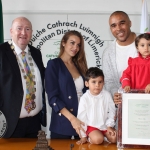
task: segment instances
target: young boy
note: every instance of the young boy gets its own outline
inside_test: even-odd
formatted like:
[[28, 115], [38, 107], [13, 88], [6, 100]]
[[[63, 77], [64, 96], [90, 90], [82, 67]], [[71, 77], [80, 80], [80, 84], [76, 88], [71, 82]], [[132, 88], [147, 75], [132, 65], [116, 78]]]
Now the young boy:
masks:
[[85, 123], [85, 127], [84, 125], [83, 127], [86, 132], [80, 131], [82, 137], [81, 137], [80, 141], [76, 142], [79, 144], [82, 144], [86, 142], [88, 136], [88, 141], [93, 144], [100, 144], [104, 141], [104, 137], [106, 137], [108, 141], [112, 143], [116, 143], [116, 132], [114, 128], [115, 123], [114, 119], [115, 115], [115, 105], [110, 94], [110, 93], [103, 89], [104, 81], [104, 76], [103, 71], [96, 67], [90, 67], [86, 73], [85, 80], [85, 85], [90, 89], [86, 91], [86, 92], [80, 99], [77, 118], [78, 118]]

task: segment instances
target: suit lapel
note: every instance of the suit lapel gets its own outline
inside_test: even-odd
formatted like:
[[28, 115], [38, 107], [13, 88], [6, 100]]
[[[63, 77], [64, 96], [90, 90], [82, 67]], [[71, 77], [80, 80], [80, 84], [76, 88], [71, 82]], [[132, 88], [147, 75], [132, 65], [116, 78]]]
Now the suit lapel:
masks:
[[66, 70], [65, 73], [68, 79], [69, 78], [71, 78], [69, 79], [73, 81], [73, 78], [71, 74], [68, 69], [64, 63], [61, 58], [57, 59], [59, 60], [61, 67], [61, 69]]
[[8, 45], [7, 43], [6, 50], [7, 51], [5, 51], [8, 58], [8, 60], [10, 63], [14, 71], [18, 78], [20, 78], [21, 81], [21, 76], [19, 66], [15, 55], [10, 47], [9, 43]]

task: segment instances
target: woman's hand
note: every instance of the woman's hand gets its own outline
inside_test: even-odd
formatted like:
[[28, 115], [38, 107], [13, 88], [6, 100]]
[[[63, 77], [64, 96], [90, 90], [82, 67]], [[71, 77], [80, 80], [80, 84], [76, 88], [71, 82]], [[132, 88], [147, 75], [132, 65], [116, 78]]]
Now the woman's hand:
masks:
[[115, 93], [113, 99], [114, 99], [114, 103], [117, 104], [123, 103], [122, 102], [122, 98], [121, 93]]
[[69, 120], [72, 125], [73, 128], [75, 129], [81, 139], [81, 135], [80, 131], [83, 131], [85, 134], [85, 131], [82, 126], [86, 125], [85, 124], [77, 118], [65, 108], [64, 108], [59, 112], [62, 114]]
[[84, 127], [85, 124], [77, 118], [74, 116], [74, 117], [70, 119], [70, 123], [71, 121], [72, 126], [76, 131], [81, 139], [81, 136], [82, 138], [80, 131], [81, 129], [85, 134], [85, 130], [82, 128], [82, 124]]

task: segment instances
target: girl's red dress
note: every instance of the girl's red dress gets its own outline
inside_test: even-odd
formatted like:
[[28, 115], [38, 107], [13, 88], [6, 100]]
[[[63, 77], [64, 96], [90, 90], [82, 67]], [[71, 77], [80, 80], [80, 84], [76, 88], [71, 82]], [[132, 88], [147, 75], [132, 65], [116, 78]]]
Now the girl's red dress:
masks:
[[124, 71], [123, 72], [121, 79], [120, 77], [120, 81], [122, 84], [122, 88], [124, 88], [126, 86], [130, 86], [131, 89], [145, 89], [145, 88], [149, 83], [150, 85], [150, 56], [149, 56], [145, 58], [143, 58], [139, 53], [139, 57], [133, 58], [130, 57], [128, 61], [128, 66], [126, 70]]

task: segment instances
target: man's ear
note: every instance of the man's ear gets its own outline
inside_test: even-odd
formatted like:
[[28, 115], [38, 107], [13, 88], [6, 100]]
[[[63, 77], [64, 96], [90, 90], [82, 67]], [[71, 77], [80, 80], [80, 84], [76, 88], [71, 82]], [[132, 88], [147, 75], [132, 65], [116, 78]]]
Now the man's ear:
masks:
[[85, 86], [88, 87], [89, 87], [89, 85], [88, 81], [85, 81]]

